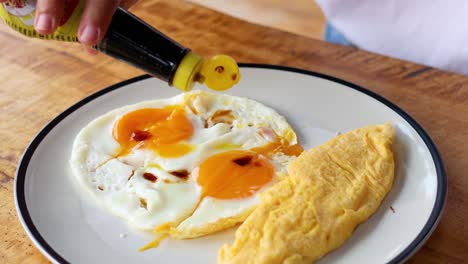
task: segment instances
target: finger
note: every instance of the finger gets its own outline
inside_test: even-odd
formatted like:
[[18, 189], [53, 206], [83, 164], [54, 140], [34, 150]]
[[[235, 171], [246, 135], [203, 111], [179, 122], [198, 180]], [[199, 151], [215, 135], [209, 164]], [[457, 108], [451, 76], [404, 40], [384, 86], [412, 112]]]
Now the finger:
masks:
[[97, 55], [98, 53], [98, 51], [90, 46], [86, 45], [82, 45], [84, 49], [88, 54], [93, 55]]
[[78, 37], [80, 42], [87, 45], [95, 45], [101, 41], [110, 23], [112, 16], [117, 8], [120, 1], [114, 0], [87, 0], [83, 13], [80, 24]]
[[120, 4], [121, 7], [125, 9], [128, 9], [136, 3], [139, 1], [137, 0], [122, 0]]
[[46, 35], [47, 34], [53, 33], [56, 29], [64, 8], [64, 0], [38, 0], [36, 7], [36, 14], [34, 24], [35, 29], [38, 33]]

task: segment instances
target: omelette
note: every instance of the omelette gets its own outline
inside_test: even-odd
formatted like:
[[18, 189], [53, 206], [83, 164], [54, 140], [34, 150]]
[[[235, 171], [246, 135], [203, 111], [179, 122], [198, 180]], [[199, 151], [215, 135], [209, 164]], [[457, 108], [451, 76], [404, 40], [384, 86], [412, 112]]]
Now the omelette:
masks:
[[219, 250], [218, 263], [311, 263], [343, 244], [351, 235], [356, 226], [369, 218], [378, 208], [392, 186], [394, 177], [394, 160], [391, 148], [394, 132], [390, 124], [384, 124], [362, 128], [337, 136], [324, 144], [303, 153], [288, 165], [289, 177], [262, 193], [260, 204], [238, 229], [235, 235], [235, 242], [231, 245], [225, 245]]
[[260, 201], [259, 195], [287, 176], [286, 166], [302, 152], [302, 148], [298, 145], [295, 133], [284, 117], [271, 108], [253, 100], [229, 95], [198, 91], [192, 91], [169, 98], [138, 103], [113, 110], [92, 121], [80, 131], [74, 142], [70, 162], [74, 178], [81, 188], [82, 194], [93, 197], [95, 202], [105, 210], [125, 220], [132, 226], [181, 239], [199, 237], [231, 227], [245, 220]]

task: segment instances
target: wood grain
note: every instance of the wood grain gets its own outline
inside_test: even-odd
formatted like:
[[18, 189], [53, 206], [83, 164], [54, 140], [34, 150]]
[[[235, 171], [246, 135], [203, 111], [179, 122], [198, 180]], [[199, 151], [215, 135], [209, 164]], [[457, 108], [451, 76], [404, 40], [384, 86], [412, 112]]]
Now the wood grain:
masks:
[[[427, 243], [409, 262], [414, 263], [464, 263], [468, 257], [468, 235], [466, 221], [468, 217], [468, 158], [468, 78], [426, 67], [350, 48], [328, 44], [320, 41], [245, 22], [181, 0], [148, 0], [142, 2], [133, 9], [137, 15], [202, 55], [209, 56], [219, 53], [232, 54], [238, 61], [277, 64], [298, 67], [340, 77], [363, 86], [382, 95], [400, 106], [417, 120], [429, 133], [437, 145], [445, 161], [449, 182], [448, 201], [439, 226]], [[78, 45], [48, 41], [25, 39], [2, 24], [0, 28], [0, 81], [0, 143], [0, 263], [46, 263], [45, 258], [33, 246], [20, 225], [15, 210], [13, 196], [13, 179], [19, 158], [30, 140], [48, 121], [75, 102], [90, 94], [116, 82], [141, 74], [141, 72], [105, 56], [88, 56]]]
[[325, 20], [324, 16], [319, 6], [312, 0], [242, 0], [188, 0], [190, 1], [210, 8], [235, 17], [241, 19], [254, 23], [279, 29], [304, 36], [318, 39], [322, 39], [324, 30]]

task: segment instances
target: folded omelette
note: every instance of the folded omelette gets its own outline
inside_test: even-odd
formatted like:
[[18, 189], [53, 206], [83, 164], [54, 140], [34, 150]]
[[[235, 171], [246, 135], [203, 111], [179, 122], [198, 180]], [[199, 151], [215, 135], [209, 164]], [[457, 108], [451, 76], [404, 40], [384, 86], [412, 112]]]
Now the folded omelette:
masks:
[[343, 244], [351, 235], [356, 226], [366, 220], [376, 211], [391, 188], [394, 177], [394, 160], [391, 147], [395, 133], [389, 124], [385, 124], [358, 129], [339, 136], [318, 147], [303, 153], [288, 165], [289, 177], [262, 194], [260, 204], [236, 232], [234, 245], [225, 245], [220, 250], [218, 258], [219, 263], [311, 263]]

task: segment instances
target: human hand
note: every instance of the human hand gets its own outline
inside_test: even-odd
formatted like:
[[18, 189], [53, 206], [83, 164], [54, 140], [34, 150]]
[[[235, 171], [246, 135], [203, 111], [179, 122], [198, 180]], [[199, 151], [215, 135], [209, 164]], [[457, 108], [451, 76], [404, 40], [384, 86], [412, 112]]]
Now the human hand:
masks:
[[[129, 8], [139, 0], [85, 0], [85, 4], [78, 31], [78, 38], [81, 43], [89, 47], [98, 44], [104, 36], [110, 23], [112, 17], [118, 6], [125, 8]], [[37, 0], [36, 5], [36, 13], [34, 23], [35, 30], [39, 33], [45, 35], [55, 32], [65, 12], [65, 6], [81, 0]], [[19, 0], [0, 0], [0, 2], [14, 2]]]

